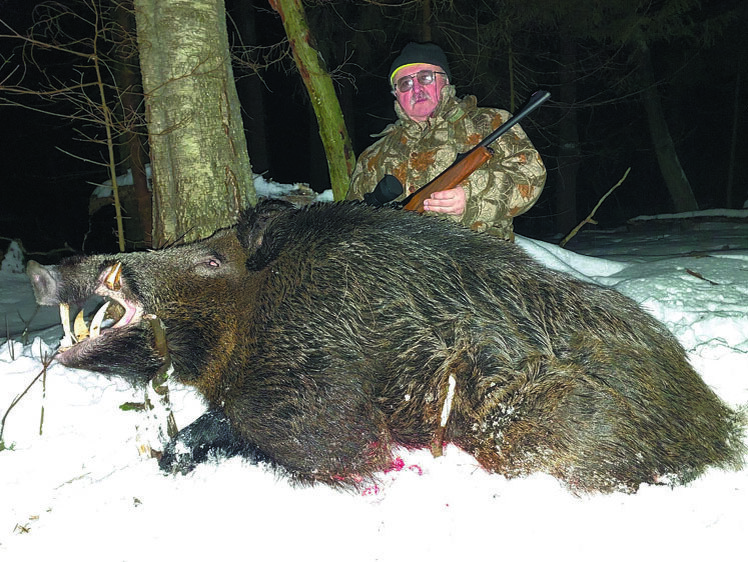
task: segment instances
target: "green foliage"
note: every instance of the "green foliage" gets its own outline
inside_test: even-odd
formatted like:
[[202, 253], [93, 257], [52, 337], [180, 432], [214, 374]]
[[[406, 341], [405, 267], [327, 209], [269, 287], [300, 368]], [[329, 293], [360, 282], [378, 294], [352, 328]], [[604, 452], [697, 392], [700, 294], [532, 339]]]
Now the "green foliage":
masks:
[[120, 405], [119, 408], [120, 410], [125, 411], [141, 412], [150, 408], [143, 402], [127, 402]]

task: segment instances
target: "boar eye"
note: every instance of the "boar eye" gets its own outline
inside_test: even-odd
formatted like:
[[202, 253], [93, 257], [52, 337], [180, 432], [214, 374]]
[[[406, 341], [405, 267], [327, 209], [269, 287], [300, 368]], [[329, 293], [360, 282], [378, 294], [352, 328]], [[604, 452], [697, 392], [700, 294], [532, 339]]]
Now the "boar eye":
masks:
[[218, 270], [222, 265], [222, 257], [215, 255], [206, 256], [197, 262], [195, 265], [200, 269], [211, 271]]

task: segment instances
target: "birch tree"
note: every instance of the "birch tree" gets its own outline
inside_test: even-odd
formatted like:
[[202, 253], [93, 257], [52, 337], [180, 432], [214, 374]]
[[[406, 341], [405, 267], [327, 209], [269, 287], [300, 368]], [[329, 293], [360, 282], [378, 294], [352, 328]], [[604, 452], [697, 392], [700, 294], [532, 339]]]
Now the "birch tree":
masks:
[[189, 241], [209, 235], [218, 228], [234, 224], [241, 209], [256, 202], [248, 153], [230, 60], [224, 0], [134, 0], [140, 61], [149, 137], [153, 186], [153, 240], [156, 247], [180, 240]]

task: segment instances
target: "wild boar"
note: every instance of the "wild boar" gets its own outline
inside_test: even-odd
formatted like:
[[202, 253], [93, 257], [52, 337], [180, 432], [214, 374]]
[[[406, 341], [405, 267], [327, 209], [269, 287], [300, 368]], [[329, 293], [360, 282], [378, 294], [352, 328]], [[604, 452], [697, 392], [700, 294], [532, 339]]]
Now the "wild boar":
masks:
[[198, 388], [210, 406], [210, 412], [182, 431], [175, 442], [188, 447], [170, 446], [161, 461], [165, 470], [185, 469], [216, 448], [267, 460], [298, 481], [357, 486], [390, 466], [394, 446], [439, 450], [443, 443], [453, 443], [475, 456], [485, 469], [513, 477], [541, 470], [560, 478], [572, 491], [635, 491], [641, 483], [686, 483], [710, 467], [739, 468], [743, 459], [743, 419], [706, 386], [688, 362], [684, 350], [665, 327], [620, 293], [544, 268], [513, 244], [433, 218], [355, 203], [316, 204], [299, 209], [272, 199], [246, 211], [238, 225], [197, 242], [151, 252], [73, 258], [48, 268], [31, 261], [27, 269], [39, 304], [80, 306], [93, 293], [116, 303], [116, 322], [108, 328], [93, 327], [90, 338], [69, 337], [57, 359], [68, 366], [103, 372], [143, 384], [164, 368], [165, 354], [157, 349], [151, 320], [162, 322], [176, 381]]

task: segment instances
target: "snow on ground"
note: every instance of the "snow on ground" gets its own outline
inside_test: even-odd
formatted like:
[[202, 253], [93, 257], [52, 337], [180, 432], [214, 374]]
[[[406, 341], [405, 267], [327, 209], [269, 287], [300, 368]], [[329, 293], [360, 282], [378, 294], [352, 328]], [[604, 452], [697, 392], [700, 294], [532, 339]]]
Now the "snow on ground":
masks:
[[[253, 559], [351, 561], [510, 559], [643, 560], [741, 560], [748, 556], [748, 468], [740, 472], [711, 471], [685, 488], [644, 486], [635, 495], [615, 494], [576, 498], [546, 474], [511, 480], [485, 473], [470, 456], [450, 446], [443, 457], [434, 460], [427, 451], [401, 452], [404, 468], [383, 475], [379, 489], [364, 496], [320, 487], [296, 489], [263, 468], [232, 458], [204, 464], [186, 477], [161, 474], [154, 460], [138, 456], [137, 437], [146, 424], [144, 414], [119, 409], [121, 403], [142, 401], [143, 394], [118, 381], [52, 364], [5, 418], [4, 442], [12, 449], [0, 452], [0, 559], [6, 562], [66, 558], [83, 561]], [[734, 406], [748, 404], [748, 212], [728, 220], [703, 219], [694, 229], [580, 233], [570, 244], [571, 250], [520, 237], [518, 243], [545, 264], [614, 287], [635, 299], [670, 328], [686, 348], [695, 367], [724, 400]], [[0, 322], [4, 321], [10, 340], [0, 344], [0, 416], [42, 370], [42, 357], [52, 352], [60, 336], [56, 309], [35, 310], [32, 293], [17, 256], [10, 252], [0, 271]], [[193, 391], [172, 387], [172, 399], [180, 428], [202, 413], [203, 405]], [[33, 317], [27, 334], [23, 325]]]

